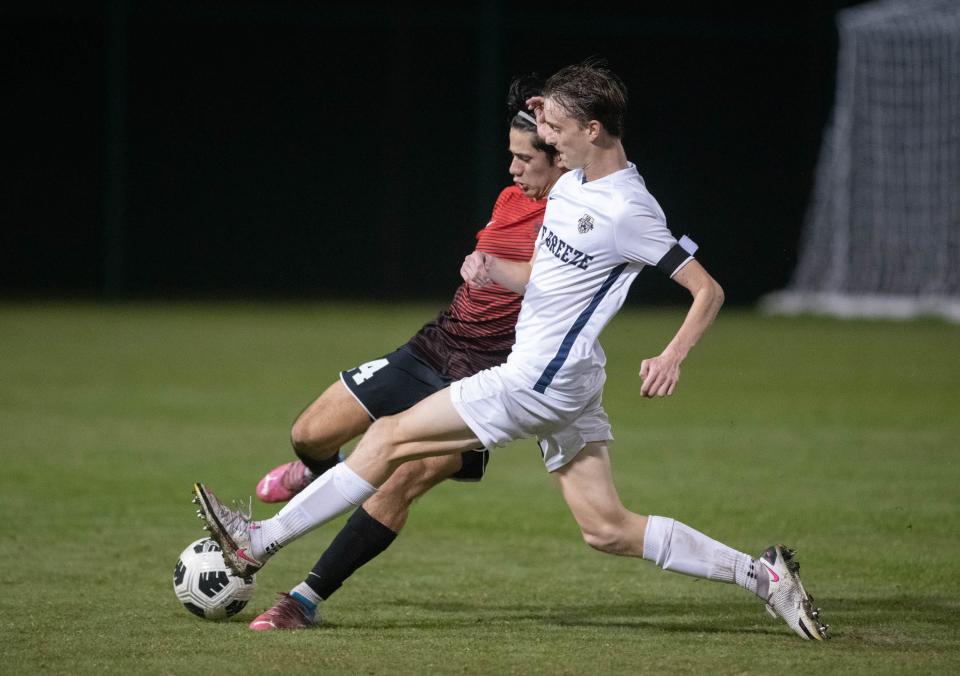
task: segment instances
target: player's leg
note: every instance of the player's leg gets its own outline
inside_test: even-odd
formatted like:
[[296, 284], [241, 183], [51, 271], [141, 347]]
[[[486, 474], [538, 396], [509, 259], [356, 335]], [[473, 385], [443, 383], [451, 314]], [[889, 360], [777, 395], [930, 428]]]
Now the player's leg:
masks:
[[[487, 450], [415, 460], [401, 465], [376, 493], [362, 507], [357, 509], [331, 543], [304, 582], [282, 596], [275, 605], [251, 622], [250, 627], [255, 630], [299, 628], [314, 623], [318, 604], [335, 592], [354, 572], [388, 548], [407, 519], [412, 502], [442, 480], [450, 478], [472, 481], [482, 479], [488, 455]], [[425, 387], [440, 389], [443, 385], [442, 377], [425, 368], [409, 355], [396, 353], [388, 356], [391, 366], [381, 368], [372, 373], [362, 368], [343, 374], [344, 381], [365, 409], [374, 414], [385, 414], [410, 406], [427, 394]], [[354, 375], [361, 376], [362, 383], [355, 383]]]
[[455, 454], [412, 461], [401, 465], [376, 493], [356, 510], [317, 562], [304, 582], [307, 588], [296, 589], [314, 604], [331, 596], [354, 572], [387, 549], [405, 524], [413, 502], [441, 482], [457, 473], [462, 467], [461, 454]]
[[545, 426], [566, 424], [583, 409], [574, 402], [555, 402], [529, 388], [520, 376], [506, 367], [483, 371], [436, 392], [399, 415], [380, 418], [371, 426], [349, 458], [324, 474], [291, 500], [275, 517], [259, 522], [251, 521], [250, 516], [224, 505], [204, 484], [194, 484], [195, 500], [200, 506], [199, 516], [205, 520], [212, 537], [220, 544], [225, 560], [237, 575], [250, 575], [281, 547], [322, 524], [369, 499], [399, 465], [410, 460], [502, 445], [512, 440], [531, 436]]
[[622, 505], [613, 482], [607, 442], [591, 442], [570, 462], [554, 472], [562, 493], [588, 545], [611, 554], [643, 557], [666, 570], [717, 581], [734, 583], [755, 594], [767, 603], [771, 613], [781, 616], [800, 637], [817, 639], [826, 638], [826, 627], [820, 622], [818, 609], [814, 608], [812, 598], [807, 595], [799, 579], [799, 568], [792, 562], [793, 552], [781, 546], [770, 547], [758, 560], [731, 548], [680, 522], [660, 516], [645, 517], [631, 512]]
[[273, 518], [260, 522], [252, 534], [253, 557], [261, 561], [295, 539], [352, 508], [361, 505], [374, 495], [378, 486], [382, 486], [399, 466], [408, 461], [427, 457], [447, 455], [477, 448], [480, 443], [458, 413], [451, 400], [448, 387], [423, 400], [413, 407], [397, 415], [380, 418], [371, 425], [347, 460], [326, 473], [294, 498]]
[[257, 528], [251, 530], [253, 553], [256, 558], [269, 556], [276, 550], [351, 508], [362, 504], [374, 495], [377, 486], [383, 486], [399, 466], [408, 461], [457, 453], [478, 447], [480, 443], [458, 413], [451, 401], [448, 387], [428, 397], [410, 409], [395, 416], [386, 416], [373, 423], [346, 461], [326, 473], [293, 499], [273, 518], [259, 523]]
[[584, 540], [588, 545], [602, 552], [619, 555], [642, 557], [647, 518], [627, 510], [622, 503], [614, 485], [607, 442], [602, 441], [588, 442], [575, 458], [552, 473], [555, 480], [574, 518], [577, 522]]
[[462, 454], [454, 454], [425, 458], [408, 462], [401, 465], [370, 499], [365, 502], [362, 508], [368, 515], [394, 532], [398, 532], [405, 526], [413, 502], [441, 482], [454, 476], [463, 467]]
[[339, 449], [348, 441], [363, 433], [374, 419], [399, 413], [447, 385], [450, 380], [425, 361], [409, 346], [402, 346], [393, 352], [340, 373], [340, 380], [333, 384], [299, 415], [291, 431], [291, 442], [300, 460], [286, 463], [271, 470], [258, 484], [256, 495], [265, 502], [284, 502], [300, 491], [315, 478], [339, 462]]
[[[251, 521], [251, 515], [225, 505], [203, 484], [194, 484], [194, 500], [199, 506], [198, 514], [221, 547], [226, 561], [236, 574], [245, 576], [255, 572], [280, 547], [370, 498], [401, 463], [419, 458], [444, 455], [505, 443], [510, 440], [531, 435], [520, 426], [511, 426], [514, 410], [507, 400], [514, 391], [500, 371], [491, 369], [443, 388], [396, 416], [386, 414], [371, 426], [347, 461], [336, 466], [317, 479], [272, 518], [259, 522]], [[375, 379], [377, 373], [388, 370], [389, 360], [383, 359], [367, 364], [346, 375], [359, 385]], [[537, 402], [537, 414], [524, 417], [538, 422], [542, 420], [542, 412], [551, 412]], [[488, 418], [498, 410], [504, 419], [493, 430]], [[402, 348], [396, 352], [412, 359], [411, 367], [415, 369], [416, 355]], [[482, 445], [470, 426], [483, 430], [485, 441]], [[535, 398], [536, 393], [523, 386], [527, 398]], [[469, 412], [467, 399], [478, 408]], [[451, 390], [457, 392], [457, 405], [453, 402]], [[463, 407], [469, 426], [457, 407]], [[346, 376], [342, 381], [350, 387]]]
[[266, 474], [257, 485], [256, 494], [260, 500], [270, 503], [287, 501], [306, 487], [309, 483], [339, 462], [339, 450], [347, 442], [363, 433], [372, 422], [370, 415], [342, 382], [338, 380], [330, 386], [298, 416], [291, 430], [291, 442], [298, 459], [279, 465]]
[[361, 505], [376, 492], [376, 487], [383, 484], [397, 468], [406, 461], [467, 451], [481, 446], [479, 441], [457, 412], [451, 400], [449, 388], [444, 388], [399, 415], [381, 418], [372, 425], [348, 459], [325, 473], [297, 495], [273, 518], [253, 523], [248, 516], [224, 505], [202, 484], [195, 485], [196, 498], [211, 534], [222, 547], [225, 560], [237, 574], [248, 575], [260, 568], [278, 549], [350, 509]]
[[350, 469], [362, 476], [373, 485], [383, 485], [393, 472], [403, 463], [421, 458], [436, 457], [469, 451], [482, 446], [475, 434], [463, 419], [452, 402], [450, 388], [444, 388], [398, 415], [381, 418], [370, 427], [346, 462]]
[[366, 431], [372, 422], [371, 417], [342, 381], [338, 380], [332, 384], [300, 414], [291, 429], [291, 443], [298, 456], [305, 462], [325, 460], [337, 453], [343, 445]]
[[413, 501], [444, 480], [457, 474], [463, 466], [460, 453], [411, 461], [400, 466], [374, 496], [355, 511], [315, 564], [305, 580], [293, 588], [289, 594], [282, 594], [275, 605], [255, 618], [250, 624], [250, 628], [257, 631], [302, 628], [317, 623], [317, 607], [340, 588], [355, 571], [385, 551], [392, 543], [405, 524]]
[[554, 472], [562, 494], [579, 526], [587, 544], [605, 553], [648, 558], [664, 569], [710, 579], [732, 582], [739, 576], [745, 586], [756, 592], [756, 563], [749, 557], [712, 540], [681, 523], [655, 516], [647, 517], [630, 512], [622, 505], [613, 481], [607, 442], [589, 442], [573, 460]]

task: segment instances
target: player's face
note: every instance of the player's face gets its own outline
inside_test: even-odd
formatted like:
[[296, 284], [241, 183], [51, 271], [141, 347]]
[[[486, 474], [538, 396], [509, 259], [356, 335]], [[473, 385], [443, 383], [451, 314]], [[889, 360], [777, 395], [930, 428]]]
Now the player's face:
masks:
[[549, 98], [544, 101], [543, 115], [546, 132], [544, 138], [546, 142], [556, 148], [564, 165], [568, 168], [572, 169], [584, 166], [591, 143], [588, 129], [582, 126], [562, 108]]
[[509, 170], [514, 182], [522, 191], [524, 195], [532, 199], [541, 199], [545, 197], [563, 171], [552, 161], [547, 153], [536, 149], [533, 144], [536, 137], [535, 132], [527, 132], [511, 128], [509, 134], [510, 143], [509, 148], [512, 158]]

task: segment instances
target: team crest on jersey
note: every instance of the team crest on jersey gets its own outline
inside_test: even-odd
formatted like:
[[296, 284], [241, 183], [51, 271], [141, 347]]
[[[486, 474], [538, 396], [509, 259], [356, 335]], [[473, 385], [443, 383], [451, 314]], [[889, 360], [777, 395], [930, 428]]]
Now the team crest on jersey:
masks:
[[591, 231], [594, 227], [594, 221], [590, 215], [586, 214], [578, 221], [578, 232], [582, 234]]

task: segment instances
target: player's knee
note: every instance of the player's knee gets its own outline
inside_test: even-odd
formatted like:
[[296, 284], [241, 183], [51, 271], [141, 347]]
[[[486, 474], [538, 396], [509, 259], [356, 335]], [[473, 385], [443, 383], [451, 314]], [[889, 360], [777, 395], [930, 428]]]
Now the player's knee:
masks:
[[365, 454], [372, 455], [393, 464], [404, 461], [399, 453], [397, 434], [396, 416], [384, 416], [373, 422], [361, 441]]
[[297, 419], [291, 429], [291, 443], [295, 451], [299, 454], [312, 457], [318, 454], [323, 454], [336, 449], [336, 445], [328, 434], [324, 433], [324, 426], [317, 424], [311, 416], [304, 415]]

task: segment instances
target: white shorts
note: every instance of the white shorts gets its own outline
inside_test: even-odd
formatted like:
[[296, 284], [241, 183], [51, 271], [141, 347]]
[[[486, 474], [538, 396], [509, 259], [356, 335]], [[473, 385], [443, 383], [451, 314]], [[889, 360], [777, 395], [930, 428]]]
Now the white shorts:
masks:
[[547, 471], [553, 472], [570, 462], [588, 442], [604, 441], [613, 439], [608, 417], [602, 406], [602, 388], [592, 393], [586, 393], [582, 401], [572, 402], [534, 391], [531, 386], [512, 372], [509, 366], [503, 365], [477, 373], [473, 376], [452, 383], [450, 387], [452, 403], [464, 421], [486, 448], [500, 447], [513, 440], [536, 436]]

